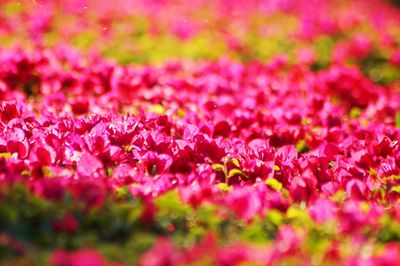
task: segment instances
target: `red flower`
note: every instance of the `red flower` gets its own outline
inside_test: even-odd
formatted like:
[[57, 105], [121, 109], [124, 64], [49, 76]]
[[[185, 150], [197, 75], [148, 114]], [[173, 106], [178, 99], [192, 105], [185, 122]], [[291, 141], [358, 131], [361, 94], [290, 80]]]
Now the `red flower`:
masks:
[[60, 232], [70, 233], [73, 234], [77, 232], [78, 228], [78, 223], [75, 218], [72, 214], [68, 214], [66, 215], [60, 219], [55, 220], [53, 223], [53, 227], [55, 231]]

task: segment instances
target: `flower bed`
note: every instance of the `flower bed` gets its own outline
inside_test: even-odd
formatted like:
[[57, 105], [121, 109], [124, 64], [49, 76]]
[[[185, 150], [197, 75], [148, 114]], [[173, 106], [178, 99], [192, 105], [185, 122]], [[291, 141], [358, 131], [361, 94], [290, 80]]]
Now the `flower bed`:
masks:
[[[207, 7], [207, 1], [189, 7], [168, 1], [162, 7], [170, 6], [170, 13], [155, 4], [140, 6], [138, 13], [117, 9], [105, 26], [101, 19], [101, 7], [79, 2], [67, 14], [46, 20], [40, 16], [57, 13], [63, 1], [45, 1], [16, 8], [15, 3], [3, 3], [5, 22], [0, 26], [19, 47], [0, 49], [0, 259], [7, 265], [339, 265], [396, 265], [399, 257], [400, 199], [400, 109], [398, 11], [387, 3], [372, 1], [356, 1], [345, 9], [325, 0], [320, 8], [326, 19], [314, 15], [304, 19], [312, 6], [298, 1], [271, 6], [255, 1], [234, 16], [240, 8], [219, 2], [226, 12], [206, 13], [219, 9]], [[165, 30], [156, 35], [148, 26], [143, 34], [148, 46], [140, 58], [138, 50], [121, 59], [120, 50], [113, 51], [130, 19], [150, 21], [160, 28], [184, 8], [191, 14], [207, 13], [207, 25]], [[98, 50], [80, 51], [62, 43], [80, 32], [65, 36], [57, 27], [69, 20], [87, 22], [91, 31], [99, 23], [108, 30], [106, 35], [93, 34], [93, 40], [100, 41], [81, 48]], [[269, 32], [284, 18], [287, 25], [269, 39], [252, 28], [247, 28], [249, 21]], [[197, 45], [196, 41], [215, 37], [217, 45], [208, 49]], [[243, 44], [231, 40], [238, 28], [243, 27]], [[184, 52], [168, 50], [177, 43], [194, 49]], [[379, 19], [373, 8], [390, 15], [392, 19]], [[123, 39], [121, 46], [132, 44], [139, 36]], [[276, 40], [276, 50], [264, 43]], [[30, 28], [33, 35], [16, 33]], [[162, 15], [163, 19], [152, 21], [154, 14]], [[81, 24], [73, 24], [69, 30], [78, 30]], [[123, 65], [128, 62], [146, 62], [139, 65]], [[47, 42], [50, 35], [55, 39], [53, 45]], [[354, 15], [356, 7], [366, 11]], [[262, 5], [265, 13], [255, 12]], [[168, 46], [163, 46], [166, 39], [172, 40]], [[161, 50], [151, 51], [152, 44]]]

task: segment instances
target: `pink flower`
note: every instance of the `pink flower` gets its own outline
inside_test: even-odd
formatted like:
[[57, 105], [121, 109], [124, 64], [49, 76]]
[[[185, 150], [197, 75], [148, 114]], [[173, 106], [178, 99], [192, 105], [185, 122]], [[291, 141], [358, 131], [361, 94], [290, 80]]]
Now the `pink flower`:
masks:
[[315, 52], [311, 49], [304, 48], [304, 49], [299, 50], [297, 53], [297, 59], [300, 64], [312, 64], [315, 62], [316, 58]]
[[93, 179], [83, 180], [82, 179], [78, 182], [69, 186], [69, 188], [75, 199], [84, 203], [87, 209], [94, 208], [100, 208], [105, 202], [108, 190], [106, 186], [102, 181]]
[[355, 199], [364, 199], [368, 195], [368, 191], [366, 186], [365, 183], [360, 180], [356, 179], [352, 179], [347, 182], [345, 188], [349, 196]]
[[7, 148], [8, 152], [12, 154], [15, 153], [18, 155], [18, 158], [26, 158], [29, 152], [29, 142], [27, 137], [25, 133], [22, 129], [15, 127], [12, 128], [8, 129], [5, 137], [6, 137]]
[[0, 107], [0, 119], [2, 123], [6, 124], [11, 120], [15, 118], [19, 118], [21, 115], [21, 105], [13, 102], [9, 102], [3, 101]]
[[225, 196], [224, 201], [227, 206], [240, 218], [247, 222], [250, 222], [254, 216], [263, 214], [264, 208], [264, 204], [263, 199], [265, 195], [265, 191], [261, 187], [260, 183], [256, 189], [250, 186], [236, 187], [230, 192]]
[[117, 186], [121, 186], [131, 184], [131, 183], [140, 181], [141, 177], [141, 174], [137, 171], [133, 169], [133, 167], [127, 164], [121, 164], [114, 169], [112, 175], [112, 179], [116, 184]]
[[98, 178], [103, 177], [105, 176], [103, 164], [97, 158], [92, 155], [88, 153], [84, 153], [81, 157], [77, 164], [77, 168], [76, 170], [78, 175], [83, 177], [92, 178]]
[[315, 221], [319, 223], [323, 223], [334, 218], [336, 215], [336, 210], [337, 208], [333, 202], [327, 199], [322, 199], [320, 198], [313, 202], [310, 207], [309, 212], [311, 216]]
[[203, 202], [204, 202], [210, 199], [212, 195], [212, 189], [209, 184], [208, 184], [204, 182], [199, 182], [196, 180], [189, 185], [187, 186], [183, 186], [179, 187], [179, 193], [184, 203], [189, 203], [192, 207], [196, 208]]
[[172, 164], [172, 157], [166, 154], [159, 154], [152, 152], [148, 152], [142, 157], [143, 165], [143, 166], [148, 175], [154, 176], [168, 172], [170, 167]]
[[288, 254], [292, 254], [296, 252], [299, 247], [300, 241], [300, 240], [295, 231], [293, 228], [287, 225], [283, 225], [279, 230], [276, 239], [276, 250], [281, 253]]
[[394, 52], [391, 56], [389, 60], [392, 64], [396, 66], [400, 66], [400, 50], [398, 50]]
[[170, 265], [177, 265], [180, 263], [182, 255], [181, 252], [174, 247], [170, 240], [163, 238], [159, 238], [152, 248], [145, 253], [140, 259], [138, 265], [143, 266], [149, 266]]
[[365, 57], [369, 54], [372, 49], [372, 42], [369, 37], [362, 35], [357, 35], [359, 36], [354, 36], [351, 41], [350, 48], [351, 55], [358, 59], [361, 59]]
[[54, 178], [44, 178], [37, 180], [32, 183], [32, 187], [35, 193], [40, 196], [49, 200], [57, 201], [61, 201], [62, 200], [64, 196], [66, 191], [66, 187], [67, 183], [65, 179], [56, 177]]
[[101, 254], [92, 249], [86, 248], [72, 252], [67, 252], [62, 250], [58, 250], [54, 251], [50, 259], [50, 264], [53, 266], [79, 266], [83, 265], [92, 266], [104, 266], [108, 265], [108, 264]]

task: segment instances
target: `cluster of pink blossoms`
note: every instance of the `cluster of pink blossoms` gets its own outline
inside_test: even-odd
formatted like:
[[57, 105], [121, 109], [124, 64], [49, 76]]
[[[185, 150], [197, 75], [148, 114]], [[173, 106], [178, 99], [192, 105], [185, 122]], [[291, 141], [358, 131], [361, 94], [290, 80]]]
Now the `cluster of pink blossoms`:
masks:
[[[48, 201], [62, 201], [68, 192], [75, 201], [83, 204], [84, 213], [103, 207], [109, 194], [116, 196], [123, 189], [144, 205], [139, 220], [143, 223], [153, 223], [158, 210], [154, 200], [167, 193], [177, 191], [183, 203], [195, 209], [205, 205], [218, 206], [215, 215], [222, 219], [239, 219], [248, 224], [272, 213], [281, 220], [271, 246], [256, 248], [244, 243], [232, 243], [219, 249], [216, 241], [209, 237], [183, 254], [167, 240], [161, 240], [141, 259], [142, 265], [180, 264], [194, 261], [203, 255], [212, 257], [222, 265], [234, 265], [247, 260], [264, 264], [299, 258], [307, 264], [314, 257], [301, 248], [311, 232], [290, 222], [304, 216], [313, 227], [333, 223], [331, 242], [319, 262], [343, 259], [351, 265], [385, 264], [389, 257], [400, 252], [400, 245], [378, 245], [398, 238], [397, 232], [391, 232], [390, 222], [400, 225], [399, 200], [400, 194], [399, 171], [400, 167], [399, 125], [400, 92], [394, 87], [374, 84], [356, 68], [335, 65], [314, 73], [302, 65], [289, 66], [283, 57], [279, 57], [266, 64], [254, 63], [245, 65], [227, 61], [191, 64], [171, 62], [158, 67], [122, 67], [95, 57], [84, 60], [75, 53], [65, 49], [45, 50], [28, 53], [18, 50], [0, 52], [1, 122], [0, 148], [1, 158], [0, 188], [4, 191], [18, 183], [23, 183], [32, 194]], [[55, 232], [76, 232], [79, 224], [73, 214], [52, 222]], [[339, 250], [342, 237], [360, 249], [343, 258]], [[58, 257], [66, 253], [54, 253]]]

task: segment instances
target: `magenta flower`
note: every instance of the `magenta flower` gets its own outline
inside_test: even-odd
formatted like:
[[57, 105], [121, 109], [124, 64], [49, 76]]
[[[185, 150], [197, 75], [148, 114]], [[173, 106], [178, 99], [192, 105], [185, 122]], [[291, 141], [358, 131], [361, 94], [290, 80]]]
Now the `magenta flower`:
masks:
[[25, 158], [27, 157], [29, 152], [29, 147], [30, 149], [28, 138], [25, 133], [21, 128], [14, 127], [9, 129], [8, 129], [5, 137], [6, 139], [7, 151], [12, 154], [15, 153], [17, 154], [18, 158]]
[[310, 207], [309, 212], [311, 216], [316, 222], [321, 223], [328, 221], [336, 217], [337, 210], [337, 206], [331, 201], [328, 199], [317, 199], [316, 201], [312, 203]]
[[178, 265], [181, 261], [182, 256], [181, 252], [174, 247], [170, 240], [163, 238], [159, 238], [153, 247], [142, 256], [138, 264], [141, 266], [148, 266], [169, 265]]
[[92, 249], [87, 248], [79, 250], [72, 252], [67, 252], [62, 250], [58, 250], [54, 251], [50, 260], [51, 265], [56, 266], [66, 266], [64, 265], [73, 266], [78, 266], [82, 265], [93, 266], [104, 266], [108, 265], [108, 264], [101, 254]]
[[105, 176], [103, 164], [94, 156], [88, 153], [83, 153], [81, 157], [77, 163], [77, 166], [76, 171], [79, 176], [89, 178], [98, 178], [103, 177]]

